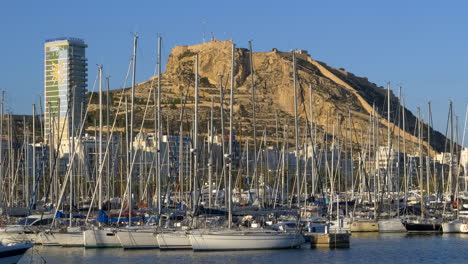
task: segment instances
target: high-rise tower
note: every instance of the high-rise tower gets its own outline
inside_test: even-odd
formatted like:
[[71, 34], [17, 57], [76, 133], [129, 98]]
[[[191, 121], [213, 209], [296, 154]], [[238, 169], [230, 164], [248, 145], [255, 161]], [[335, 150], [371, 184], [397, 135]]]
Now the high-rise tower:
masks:
[[45, 140], [52, 143], [56, 146], [65, 142], [72, 136], [76, 136], [80, 129], [86, 109], [87, 65], [87, 60], [85, 54], [85, 50], [87, 46], [83, 40], [75, 38], [58, 38], [54, 39], [46, 40], [45, 45], [45, 111], [44, 115], [45, 121]]

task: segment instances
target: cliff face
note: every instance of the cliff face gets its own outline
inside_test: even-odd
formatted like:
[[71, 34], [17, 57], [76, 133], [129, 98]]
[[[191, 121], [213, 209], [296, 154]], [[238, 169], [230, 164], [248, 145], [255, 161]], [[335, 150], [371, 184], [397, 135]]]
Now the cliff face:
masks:
[[[333, 135], [343, 143], [351, 134], [354, 147], [361, 148], [366, 144], [369, 137], [370, 115], [374, 110], [381, 145], [387, 145], [386, 90], [371, 83], [365, 78], [358, 77], [341, 69], [337, 69], [312, 59], [305, 51], [296, 52], [297, 64], [297, 89], [301, 134], [306, 135], [311, 119], [316, 126], [318, 142], [322, 142], [325, 135]], [[219, 94], [220, 76], [224, 88], [225, 110], [228, 106], [230, 82], [232, 41], [212, 41], [207, 43], [193, 46], [177, 46], [173, 48], [166, 65], [166, 70], [161, 79], [163, 89], [162, 94], [163, 115], [170, 123], [165, 130], [169, 129], [171, 133], [178, 131], [178, 124], [180, 120], [180, 110], [186, 98], [184, 121], [192, 120], [193, 107], [195, 64], [195, 55], [198, 54], [200, 97], [200, 122], [201, 132], [205, 134], [212, 100], [214, 101], [216, 130], [220, 132], [219, 115], [220, 98]], [[268, 52], [253, 52], [254, 81], [256, 97], [257, 127], [257, 136], [272, 144], [276, 140], [276, 136], [292, 140], [294, 125], [294, 108], [292, 64], [292, 54], [275, 50]], [[239, 140], [249, 140], [252, 136], [252, 95], [250, 52], [246, 49], [236, 48], [234, 65], [235, 69], [234, 83], [235, 87], [235, 132]], [[394, 136], [391, 144], [396, 146], [398, 133], [408, 141], [409, 151], [414, 150], [417, 139], [414, 135], [416, 120], [409, 110], [405, 109], [406, 119], [406, 131], [401, 130], [392, 124], [398, 122], [397, 114], [401, 109], [397, 98], [391, 94], [391, 121], [390, 128]], [[137, 86], [137, 120], [141, 123], [146, 102], [152, 107], [154, 101], [151, 94], [157, 83], [157, 75], [150, 80]], [[442, 152], [445, 139], [441, 134], [431, 130], [431, 149]], [[113, 91], [114, 102], [113, 111], [117, 112], [116, 103], [121, 93], [130, 95], [129, 89]], [[146, 115], [144, 127], [150, 130], [153, 126], [152, 116]], [[310, 111], [310, 85], [312, 89], [312, 115]], [[279, 133], [276, 133], [276, 119], [278, 115]], [[91, 105], [89, 109], [96, 110], [95, 106]]]

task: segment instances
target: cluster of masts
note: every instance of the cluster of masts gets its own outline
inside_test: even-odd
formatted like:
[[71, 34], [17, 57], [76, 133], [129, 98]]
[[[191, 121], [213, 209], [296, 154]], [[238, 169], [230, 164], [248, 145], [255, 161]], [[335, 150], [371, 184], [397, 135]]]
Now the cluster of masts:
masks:
[[[360, 153], [353, 152], [353, 132], [351, 114], [349, 110], [349, 134], [340, 140], [339, 126], [333, 125], [331, 137], [324, 132], [324, 143], [320, 149], [317, 143], [317, 129], [313, 121], [313, 86], [309, 86], [309, 109], [311, 121], [306, 124], [306, 139], [301, 143], [299, 125], [296, 52], [292, 52], [292, 64], [294, 107], [294, 152], [289, 154], [289, 143], [286, 133], [281, 150], [278, 138], [276, 150], [268, 150], [264, 140], [258, 140], [255, 83], [252, 43], [249, 41], [252, 112], [253, 144], [237, 142], [234, 132], [235, 78], [235, 44], [232, 44], [231, 59], [228, 134], [225, 127], [224, 90], [220, 74], [220, 142], [215, 142], [214, 111], [214, 97], [211, 98], [211, 110], [207, 136], [201, 140], [199, 124], [199, 57], [195, 53], [194, 108], [192, 134], [185, 140], [183, 128], [184, 102], [181, 106], [179, 140], [172, 141], [168, 131], [164, 142], [161, 100], [162, 91], [161, 52], [162, 37], [158, 37], [158, 50], [156, 88], [152, 85], [144, 112], [143, 123], [154, 115], [154, 140], [149, 149], [142, 149], [137, 143], [137, 134], [143, 138], [142, 125], [138, 128], [135, 116], [135, 91], [138, 35], [135, 35], [131, 65], [131, 94], [129, 103], [123, 88], [117, 107], [116, 114], [111, 124], [109, 109], [109, 89], [107, 89], [107, 108], [104, 103], [103, 66], [98, 67], [98, 94], [98, 107], [98, 128], [93, 142], [87, 142], [84, 134], [88, 111], [86, 111], [80, 128], [73, 128], [70, 139], [62, 139], [51, 132], [48, 146], [36, 144], [36, 115], [34, 107], [31, 139], [25, 129], [23, 147], [15, 148], [11, 117], [8, 124], [8, 146], [0, 145], [0, 176], [2, 181], [1, 198], [7, 214], [14, 208], [26, 208], [27, 214], [52, 208], [54, 215], [68, 210], [70, 227], [82, 213], [86, 222], [92, 222], [95, 211], [110, 211], [117, 209], [119, 220], [125, 220], [129, 226], [133, 225], [131, 216], [137, 211], [158, 217], [177, 207], [193, 213], [202, 205], [209, 208], [222, 208], [226, 210], [228, 227], [233, 226], [233, 211], [241, 205], [254, 205], [258, 208], [308, 208], [319, 197], [328, 198], [332, 204], [341, 197], [346, 203], [346, 214], [350, 214], [347, 202], [356, 200], [372, 202], [374, 206], [374, 220], [378, 217], [378, 204], [389, 195], [398, 203], [406, 204], [412, 192], [418, 189], [423, 216], [425, 197], [458, 196], [468, 185], [463, 162], [455, 142], [452, 107], [450, 102], [449, 123], [450, 139], [447, 143], [450, 155], [446, 165], [435, 162], [436, 155], [430, 151], [430, 123], [427, 127], [427, 142], [423, 142], [423, 126], [419, 108], [417, 126], [418, 156], [406, 155], [406, 135], [393, 135], [391, 128], [390, 83], [387, 90], [387, 145], [379, 144], [380, 122], [375, 107], [370, 115], [367, 139], [362, 136]], [[392, 125], [406, 131], [404, 105], [396, 110], [399, 124]], [[120, 112], [125, 112], [125, 131], [118, 137], [115, 128]], [[0, 134], [3, 139], [3, 104], [2, 100]], [[74, 110], [69, 109], [68, 117], [73, 119]], [[120, 197], [116, 205], [112, 207], [114, 197]], [[424, 144], [428, 155], [423, 155]], [[275, 128], [278, 135], [278, 118]], [[137, 199], [139, 208], [134, 205]], [[152, 98], [154, 105], [149, 105]]]

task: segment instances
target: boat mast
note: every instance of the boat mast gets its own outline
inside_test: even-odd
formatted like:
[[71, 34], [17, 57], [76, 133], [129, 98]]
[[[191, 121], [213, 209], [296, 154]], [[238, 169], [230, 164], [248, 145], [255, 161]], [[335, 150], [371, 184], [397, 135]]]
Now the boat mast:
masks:
[[[157, 157], [156, 166], [157, 188], [157, 193], [158, 215], [159, 220], [162, 212], [161, 195], [161, 152], [160, 154], [162, 136], [161, 113], [161, 76], [162, 78], [161, 71], [161, 49], [162, 37], [158, 35], [158, 56], [157, 60], [158, 68], [157, 96], [157, 140], [156, 153]], [[168, 140], [167, 147], [169, 147], [169, 142]], [[168, 158], [168, 164], [169, 162], [169, 156]], [[169, 140], [169, 134], [168, 135], [167, 135]]]
[[350, 107], [348, 107], [348, 114], [349, 130], [350, 156], [349, 160], [350, 162], [351, 186], [352, 190], [351, 191], [351, 199], [354, 200], [354, 191], [355, 187], [354, 176], [354, 172], [353, 153], [353, 142], [352, 138], [353, 134], [353, 129], [351, 115]]
[[[36, 146], [35, 136], [36, 134], [35, 129], [35, 125], [36, 113], [35, 104], [33, 104], [32, 107], [32, 147], [32, 172], [33, 178], [32, 176], [33, 181], [32, 184], [33, 196], [31, 200], [33, 206], [35, 204], [36, 200], [36, 151], [35, 144]], [[0, 161], [2, 160], [1, 156], [2, 150], [2, 146], [1, 142], [2, 136], [1, 127], [0, 130]], [[0, 172], [0, 180], [1, 178], [1, 170]], [[31, 204], [30, 203], [29, 208], [31, 208]], [[2, 119], [3, 117], [3, 112], [2, 114]], [[3, 122], [1, 121], [0, 121], [1, 124]], [[1, 193], [0, 192], [0, 197], [1, 197]], [[0, 123], [0, 127], [2, 126]], [[1, 202], [1, 198], [0, 199]]]
[[[439, 182], [437, 178], [437, 175], [436, 164], [434, 161], [433, 164], [434, 185], [433, 189], [436, 196], [440, 195], [439, 194]], [[430, 103], [429, 105], [429, 117], [428, 117], [430, 124], [431, 129], [433, 124], [432, 117], [432, 107]], [[463, 144], [462, 145], [463, 147]]]
[[[134, 154], [133, 141], [134, 115], [134, 103], [135, 93], [136, 71], [136, 55], [138, 35], [136, 33], [134, 36], [133, 50], [132, 77], [131, 98], [130, 121], [130, 135], [129, 139], [130, 151], [130, 158], [129, 160], [132, 164], [129, 166], [133, 166], [133, 158]], [[129, 211], [128, 218], [129, 220], [128, 225], [131, 226], [132, 224], [132, 216], [131, 218], [132, 210], [132, 178], [133, 170], [130, 168], [128, 178], [129, 178], [128, 183], [128, 205]]]
[[[459, 157], [458, 152], [458, 141], [459, 137], [458, 132], [458, 117], [456, 114], [455, 119], [455, 138], [454, 136], [455, 141], [453, 144], [453, 151], [451, 154], [451, 164], [454, 169], [456, 164], [457, 166], [455, 177], [455, 183], [454, 200], [458, 205], [459, 201], [459, 170], [457, 162], [454, 163], [454, 157]], [[456, 213], [456, 219], [457, 217], [458, 219], [459, 215], [458, 209]]]
[[[407, 158], [406, 141], [406, 137], [407, 136], [403, 135], [403, 153], [404, 151], [403, 160], [403, 172], [405, 185], [404, 194], [404, 203], [406, 206], [408, 198], [409, 180], [407, 169]], [[406, 131], [406, 123], [405, 98], [406, 97], [402, 96], [402, 125], [403, 131], [407, 132]]]
[[[48, 145], [49, 151], [49, 160], [48, 164], [49, 172], [49, 182], [44, 181], [44, 194], [46, 200], [46, 202], [49, 198], [52, 202], [52, 198], [50, 192], [46, 189], [54, 187], [53, 186], [53, 168], [52, 163], [53, 165], [54, 147], [54, 129], [53, 131], [54, 126], [55, 118], [51, 111], [49, 111], [49, 118], [48, 127], [49, 131], [48, 135], [49, 147]], [[49, 100], [47, 103], [47, 108], [48, 106], [51, 110], [51, 103]], [[47, 188], [47, 184], [49, 185]]]
[[427, 141], [428, 147], [427, 151], [426, 164], [426, 185], [427, 195], [431, 194], [430, 193], [430, 180], [431, 176], [430, 163], [430, 155], [431, 139], [430, 135], [431, 121], [431, 103], [429, 100], [428, 105], [428, 114], [427, 119], [428, 117], [427, 134]]
[[[397, 192], [396, 207], [396, 213], [398, 218], [400, 215], [400, 189], [401, 191], [400, 184], [400, 175], [401, 177], [400, 170], [400, 150], [401, 152], [400, 146], [401, 132], [400, 134], [401, 128], [400, 130], [401, 115], [401, 111], [399, 106], [397, 111], [398, 115], [398, 129], [397, 150], [397, 162], [396, 173], [397, 177], [396, 188]], [[398, 95], [399, 102], [401, 105], [401, 87], [400, 85]]]
[[[227, 194], [227, 176], [226, 171], [225, 144], [225, 140], [224, 136], [225, 134], [224, 117], [224, 92], [222, 84], [222, 81], [223, 75], [219, 73], [220, 96], [220, 104], [221, 134], [222, 154], [222, 170], [221, 172], [223, 176], [225, 188], [225, 197]], [[228, 199], [225, 199], [225, 206], [227, 209], [228, 205]]]
[[390, 96], [391, 95], [390, 90], [390, 82], [388, 82], [387, 85], [387, 140], [388, 148], [387, 155], [386, 160], [387, 158], [387, 163], [391, 163], [387, 165], [386, 180], [388, 181], [387, 188], [387, 192], [392, 191], [393, 191], [393, 177], [391, 177], [392, 170], [392, 166], [391, 162], [392, 162], [391, 156], [390, 156], [392, 152], [391, 147], [392, 147], [390, 133], [391, 133], [390, 126], [390, 105], [391, 101]]
[[[279, 147], [279, 123], [278, 110], [276, 110], [275, 113], [275, 130], [276, 142], [275, 157], [277, 166], [276, 175], [277, 179], [280, 179], [279, 170], [280, 170], [280, 166], [278, 165], [280, 161]], [[274, 197], [275, 197], [275, 206], [276, 204], [276, 197], [278, 196], [278, 192], [277, 191]], [[283, 190], [281, 190], [281, 196], [283, 196]], [[279, 189], [279, 184], [278, 182], [278, 188], [276, 189]], [[248, 151], [247, 149], [247, 153], [248, 155]]]
[[99, 172], [98, 179], [98, 209], [102, 211], [102, 168], [101, 170], [103, 162], [102, 157], [102, 127], [103, 123], [102, 102], [102, 75], [103, 67], [101, 64], [98, 69], [99, 73], [99, 131], [98, 152], [98, 174]]
[[22, 146], [24, 158], [25, 159], [23, 167], [23, 195], [22, 199], [24, 200], [26, 206], [27, 204], [28, 206], [29, 196], [30, 194], [29, 185], [30, 187], [29, 180], [30, 177], [29, 172], [29, 127], [26, 126], [26, 118], [27, 117], [23, 116], [23, 146]]
[[195, 213], [198, 200], [198, 104], [199, 102], [198, 93], [198, 52], [195, 56], [195, 102], [194, 125], [194, 129], [193, 133], [194, 139], [192, 154], [193, 152], [193, 167], [194, 165], [193, 174], [193, 206], [192, 208]]
[[[129, 129], [129, 115], [128, 117], [129, 111], [128, 100], [128, 96], [124, 96], [125, 108], [125, 132], [124, 130], [125, 136], [125, 161], [126, 167], [125, 165], [126, 170], [127, 180], [127, 188], [126, 192], [128, 196], [129, 191], [128, 187], [129, 187], [130, 164], [130, 150]], [[124, 195], [124, 192], [121, 192], [121, 195]], [[121, 185], [124, 184], [122, 180]]]
[[250, 62], [251, 82], [252, 90], [251, 98], [252, 102], [252, 113], [253, 117], [252, 121], [253, 129], [253, 169], [253, 177], [255, 181], [256, 190], [257, 198], [259, 197], [259, 180], [257, 176], [257, 143], [256, 122], [256, 108], [255, 87], [254, 74], [253, 55], [252, 42], [253, 41], [249, 40], [249, 46], [250, 54], [249, 58]]
[[[336, 139], [335, 134], [335, 123], [333, 123], [332, 128], [332, 139], [331, 152], [332, 150], [331, 157], [331, 171], [329, 172], [330, 188], [330, 204], [331, 208], [333, 207], [333, 199], [335, 191], [335, 166], [335, 146], [336, 146], [335, 139]], [[331, 210], [330, 208], [330, 212], [333, 212], [332, 209]], [[338, 190], [336, 192], [338, 195]]]
[[[467, 108], [465, 112], [465, 117], [463, 133], [462, 138], [462, 145], [460, 146], [464, 147], [466, 132], [467, 128], [468, 114], [468, 106], [467, 104]], [[464, 190], [466, 193], [468, 185], [467, 178], [468, 174], [466, 166], [463, 165], [464, 179]], [[434, 170], [434, 175], [435, 173], [435, 168]]]
[[181, 108], [180, 115], [179, 136], [179, 155], [178, 159], [179, 173], [178, 178], [179, 176], [179, 198], [181, 206], [183, 204], [183, 200], [188, 200], [185, 196], [184, 189], [184, 154], [183, 156], [184, 150], [184, 146], [183, 141], [184, 143], [183, 132], [183, 122], [185, 107], [185, 97], [182, 91], [181, 96]]
[[[377, 163], [375, 162], [376, 171], [374, 171], [373, 176], [373, 196], [374, 208], [373, 210], [374, 220], [377, 220], [377, 210], [377, 188], [376, 184], [377, 182], [376, 175], [378, 172]], [[374, 153], [374, 161], [378, 160], [377, 159], [376, 143], [375, 130], [375, 104], [373, 104], [373, 108], [371, 117], [372, 131], [372, 145]]]
[[421, 213], [421, 218], [424, 218], [424, 199], [423, 190], [424, 192], [423, 185], [423, 164], [422, 143], [422, 123], [420, 113], [420, 109], [419, 106], [417, 110], [418, 114], [418, 141], [419, 161], [419, 175], [420, 193]]
[[[351, 139], [348, 134], [345, 127], [345, 124], [343, 124], [343, 128], [345, 129], [344, 133], [344, 137], [345, 155], [344, 159], [345, 165], [345, 182], [344, 186], [345, 202], [345, 217], [348, 216], [348, 185], [349, 185], [348, 181], [350, 177], [349, 172], [350, 168], [349, 167], [349, 160], [353, 160], [349, 156], [350, 141]], [[348, 119], [350, 116], [350, 109], [349, 104], [347, 108], [348, 112]], [[349, 121], [348, 125], [348, 129], [351, 130], [350, 123]], [[351, 178], [351, 182], [353, 182], [352, 177]]]
[[295, 131], [295, 147], [296, 169], [296, 174], [297, 202], [299, 205], [300, 195], [300, 179], [299, 175], [300, 171], [299, 164], [300, 166], [299, 155], [299, 140], [298, 119], [297, 99], [296, 78], [297, 80], [296, 73], [296, 61], [295, 52], [293, 49], [292, 53], [293, 67], [293, 79], [294, 101], [294, 109]]
[[[61, 117], [59, 112], [57, 115], [57, 121], [56, 125], [57, 129], [57, 134], [55, 135], [56, 141], [54, 138], [54, 145], [56, 146], [54, 154], [53, 166], [54, 168], [53, 176], [54, 182], [54, 186], [52, 194], [52, 200], [55, 206], [58, 204], [58, 199], [57, 195], [59, 188], [59, 179], [57, 161], [58, 163], [58, 158], [60, 155], [60, 146], [62, 138], [64, 128], [61, 124]], [[61, 103], [59, 99], [58, 104], [58, 109], [61, 109]], [[10, 128], [11, 130], [12, 128], [12, 123]], [[15, 160], [13, 159], [12, 159], [12, 163]], [[13, 163], [12, 164], [12, 170], [13, 168]], [[12, 172], [11, 176], [12, 174], [13, 176], [13, 170]]]
[[232, 48], [231, 75], [231, 79], [230, 102], [230, 120], [229, 124], [230, 128], [229, 143], [229, 168], [228, 191], [229, 192], [228, 199], [228, 220], [229, 228], [231, 228], [232, 224], [232, 180], [233, 158], [233, 135], [234, 137], [233, 128], [233, 117], [234, 93], [234, 59], [235, 45], [236, 44], [232, 43]]
[[309, 83], [309, 100], [310, 120], [310, 136], [311, 156], [311, 195], [315, 197], [315, 188], [316, 190], [315, 181], [315, 147], [313, 141], [314, 137], [313, 118], [313, 102], [312, 91], [313, 93], [312, 87], [312, 83]]
[[213, 127], [214, 121], [213, 123], [214, 111], [214, 96], [211, 96], [211, 103], [210, 120], [210, 124], [208, 148], [209, 159], [208, 164], [208, 204], [210, 209], [212, 206], [212, 185], [213, 165], [213, 155], [212, 151], [213, 137]]
[[[288, 183], [289, 177], [287, 177], [286, 172], [286, 149], [287, 141], [286, 143], [287, 133], [287, 125], [283, 125], [283, 138], [281, 156], [281, 203], [283, 206], [288, 197], [288, 187], [289, 187]], [[286, 184], [285, 185], [285, 180], [286, 180]]]
[[449, 161], [449, 172], [448, 181], [450, 182], [449, 187], [449, 193], [452, 194], [453, 190], [453, 169], [452, 171], [453, 166], [452, 162], [454, 149], [453, 151], [454, 146], [453, 141], [454, 134], [453, 129], [453, 105], [452, 101], [449, 102], [450, 106], [450, 112], [449, 110], [450, 116], [449, 115], [450, 125], [450, 156], [451, 154]]
[[[111, 138], [110, 137], [110, 78], [108, 75], [106, 78], [106, 123], [107, 137], [106, 135], [107, 142], [110, 142]], [[111, 189], [113, 190], [113, 186], [111, 188], [110, 161], [110, 153], [112, 153], [111, 148], [112, 144], [109, 144], [108, 153], [106, 159], [106, 173], [107, 187], [108, 189], [106, 194], [106, 198], [109, 202], [110, 201], [111, 195]]]
[[[74, 99], [73, 97], [72, 107], [71, 112], [72, 112], [71, 116], [68, 117], [71, 118], [71, 125], [72, 123], [71, 134], [71, 144], [69, 139], [69, 146], [71, 145], [71, 149], [69, 157], [73, 158], [69, 161], [69, 166], [73, 166], [70, 169], [70, 182], [69, 191], [70, 189], [69, 197], [69, 201], [70, 205], [69, 206], [70, 210], [69, 215], [69, 226], [72, 227], [73, 213], [73, 194], [74, 194], [73, 190], [74, 186], [73, 177], [74, 176], [73, 171], [74, 173], [73, 168], [75, 156], [75, 140], [74, 142], [75, 134], [75, 114], [74, 116], [75, 110], [75, 97]], [[72, 96], [74, 97], [75, 95], [74, 89], [72, 92]]]
[[276, 159], [278, 163], [279, 161], [279, 120], [278, 111], [276, 108], [275, 115], [275, 128], [276, 146]]

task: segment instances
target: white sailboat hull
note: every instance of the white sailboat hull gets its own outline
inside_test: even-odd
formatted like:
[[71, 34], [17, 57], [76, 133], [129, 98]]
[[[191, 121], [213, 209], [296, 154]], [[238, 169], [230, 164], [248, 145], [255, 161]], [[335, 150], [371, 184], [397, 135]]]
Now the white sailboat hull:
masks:
[[75, 247], [80, 247], [84, 246], [84, 236], [83, 232], [62, 232], [64, 233], [56, 232], [43, 232], [39, 234], [39, 238], [44, 246], [52, 246]]
[[124, 249], [147, 249], [160, 248], [157, 240], [157, 233], [148, 231], [144, 232], [145, 231], [118, 231], [117, 236], [121, 244]]
[[20, 241], [27, 241], [36, 244], [41, 244], [41, 241], [37, 233], [33, 233], [15, 232], [10, 232], [0, 231], [0, 241], [4, 243], [14, 243]]
[[379, 229], [379, 232], [395, 233], [398, 232], [407, 232], [406, 229], [402, 223], [401, 219], [397, 218], [392, 219], [380, 220], [378, 222]]
[[462, 233], [467, 234], [468, 232], [468, 224], [464, 223], [466, 224], [460, 224], [460, 227], [459, 232]]
[[189, 237], [192, 244], [193, 250], [199, 251], [208, 250], [249, 250], [274, 249], [297, 248], [305, 242], [302, 234], [274, 232], [215, 232], [217, 233], [197, 234], [190, 234]]
[[188, 236], [185, 232], [175, 232], [171, 233], [161, 233], [157, 235], [157, 240], [160, 249], [188, 249], [192, 248], [192, 245]]
[[451, 221], [453, 222], [443, 223], [442, 224], [442, 229], [443, 233], [459, 233], [461, 232], [461, 228], [463, 224], [461, 222], [457, 221]]
[[121, 247], [121, 243], [118, 238], [116, 234], [117, 233], [110, 230], [87, 230], [83, 232], [84, 242], [84, 246], [88, 248], [100, 248]]

